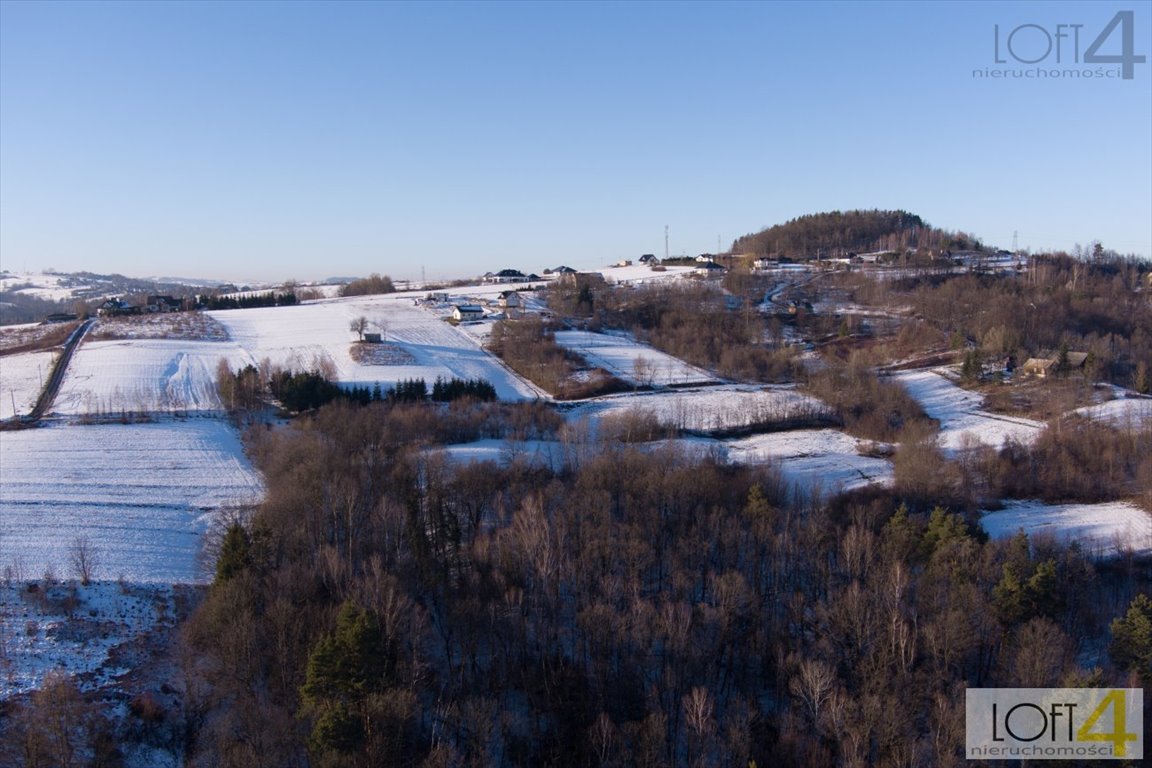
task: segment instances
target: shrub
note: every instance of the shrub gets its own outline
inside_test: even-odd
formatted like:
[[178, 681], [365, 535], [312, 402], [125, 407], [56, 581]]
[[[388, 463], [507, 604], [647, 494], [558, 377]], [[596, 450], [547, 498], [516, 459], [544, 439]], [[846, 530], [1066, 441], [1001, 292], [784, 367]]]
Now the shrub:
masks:
[[354, 280], [341, 288], [340, 295], [343, 297], [385, 294], [395, 292], [395, 287], [390, 277], [373, 273], [370, 277]]

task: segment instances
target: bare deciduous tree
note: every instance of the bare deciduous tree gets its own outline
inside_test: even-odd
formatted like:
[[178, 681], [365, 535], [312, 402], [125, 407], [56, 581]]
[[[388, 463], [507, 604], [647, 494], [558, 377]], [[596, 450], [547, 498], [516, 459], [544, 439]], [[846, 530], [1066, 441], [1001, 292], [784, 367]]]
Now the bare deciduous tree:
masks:
[[350, 321], [349, 330], [358, 334], [360, 342], [363, 341], [365, 331], [366, 331], [369, 326], [369, 322], [366, 316], [361, 315], [354, 318]]
[[81, 535], [74, 539], [69, 549], [70, 563], [76, 578], [85, 586], [89, 585], [94, 575], [99, 563], [98, 553], [88, 536]]
[[835, 670], [830, 664], [818, 659], [804, 659], [789, 682], [789, 689], [800, 701], [806, 713], [814, 725], [819, 725], [822, 711], [832, 695], [836, 680]]

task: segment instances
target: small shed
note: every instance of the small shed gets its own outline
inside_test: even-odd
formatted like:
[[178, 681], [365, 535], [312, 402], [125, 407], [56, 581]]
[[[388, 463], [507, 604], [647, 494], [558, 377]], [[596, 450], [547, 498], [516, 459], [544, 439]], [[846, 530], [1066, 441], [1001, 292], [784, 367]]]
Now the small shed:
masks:
[[378, 332], [365, 332], [363, 335], [363, 339], [365, 343], [377, 344], [382, 343], [382, 335]]

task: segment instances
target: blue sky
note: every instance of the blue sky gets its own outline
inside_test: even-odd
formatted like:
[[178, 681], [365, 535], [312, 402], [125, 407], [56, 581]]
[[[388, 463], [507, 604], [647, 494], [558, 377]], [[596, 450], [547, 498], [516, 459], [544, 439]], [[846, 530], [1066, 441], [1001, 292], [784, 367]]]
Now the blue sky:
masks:
[[[738, 236], [807, 213], [848, 208], [905, 208], [940, 227], [968, 231], [994, 245], [1054, 250], [1100, 239], [1107, 248], [1152, 256], [1152, 65], [1136, 63], [1133, 78], [974, 78], [972, 70], [1056, 68], [1054, 52], [1034, 66], [1011, 59], [1040, 58], [1040, 45], [1063, 24], [1081, 24], [1079, 55], [1120, 10], [1134, 10], [1134, 54], [1152, 58], [1152, 3], [530, 3], [0, 2], [0, 267], [14, 271], [48, 268], [239, 280], [308, 279], [379, 272], [402, 278], [466, 276], [506, 267], [535, 271], [565, 263], [583, 269], [663, 250], [666, 224], [672, 253], [713, 251]], [[1097, 53], [1121, 52], [1119, 27]], [[1062, 65], [1076, 56], [1065, 38]], [[1005, 36], [1025, 24], [1015, 38], [1009, 54]]]

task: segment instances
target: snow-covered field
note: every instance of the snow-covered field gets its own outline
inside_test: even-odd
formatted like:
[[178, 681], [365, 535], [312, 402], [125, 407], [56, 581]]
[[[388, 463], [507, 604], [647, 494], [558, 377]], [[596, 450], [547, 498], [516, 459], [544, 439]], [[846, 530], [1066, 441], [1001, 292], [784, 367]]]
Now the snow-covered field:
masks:
[[983, 400], [982, 395], [962, 389], [950, 380], [941, 369], [900, 372], [895, 377], [921, 405], [927, 414], [940, 422], [940, 446], [947, 450], [955, 450], [978, 444], [983, 444], [998, 448], [1009, 438], [1027, 444], [1034, 440], [1046, 426], [1041, 422], [1023, 418], [998, 415], [982, 410]]
[[1133, 427], [1140, 428], [1152, 425], [1152, 399], [1146, 398], [1120, 398], [1107, 401], [1101, 404], [1079, 408], [1075, 412], [1088, 418], [1105, 422], [1109, 424], [1123, 428]]
[[465, 464], [471, 463], [490, 462], [500, 466], [507, 466], [515, 462], [525, 462], [559, 472], [563, 468], [565, 460], [563, 447], [559, 442], [539, 440], [518, 441], [503, 439], [484, 439], [467, 443], [449, 445], [434, 451], [454, 463]]
[[605, 267], [594, 271], [599, 272], [608, 283], [628, 283], [632, 284], [663, 280], [692, 274], [694, 267], [682, 266], [668, 266], [660, 271], [654, 271], [648, 265], [635, 264], [625, 267]]
[[199, 562], [203, 536], [223, 507], [257, 502], [263, 493], [262, 482], [246, 458], [236, 432], [225, 422], [213, 420], [171, 421], [149, 424], [58, 425], [5, 433], [0, 440], [0, 569], [9, 567], [24, 578], [39, 578], [49, 571], [62, 578], [72, 576], [75, 544], [85, 539], [94, 555], [94, 578], [146, 583], [204, 582], [208, 577]]
[[74, 355], [52, 409], [54, 413], [69, 416], [117, 413], [127, 411], [161, 412], [218, 411], [222, 406], [216, 393], [215, 372], [219, 359], [226, 358], [232, 368], [241, 367], [250, 360], [235, 343], [159, 339], [135, 339], [115, 341], [85, 341]]
[[35, 352], [19, 353], [0, 357], [0, 419], [8, 419], [16, 415], [29, 413], [37, 400], [43, 384], [50, 374], [56, 353], [48, 351]]
[[888, 459], [859, 455], [861, 441], [834, 429], [818, 429], [765, 434], [732, 440], [726, 443], [729, 460], [740, 463], [751, 464], [770, 462], [779, 467], [784, 480], [805, 494], [816, 492], [829, 495], [870, 485], [890, 485], [893, 478], [893, 466]]
[[697, 389], [669, 390], [622, 394], [602, 397], [576, 407], [572, 412], [575, 416], [585, 416], [594, 422], [610, 415], [616, 416], [641, 412], [655, 416], [662, 424], [681, 429], [706, 432], [732, 430], [758, 424], [825, 412], [826, 407], [822, 402], [786, 386], [772, 387], [749, 385], [725, 385]]
[[705, 371], [625, 336], [581, 331], [561, 331], [554, 334], [558, 344], [583, 356], [591, 365], [603, 368], [615, 376], [633, 385], [665, 386], [675, 384], [696, 384], [714, 382], [714, 378]]
[[1126, 502], [1112, 502], [1093, 504], [1065, 504], [1051, 505], [1038, 501], [1007, 501], [1004, 509], [986, 513], [981, 520], [981, 524], [991, 537], [997, 539], [1009, 538], [1022, 530], [1031, 537], [1050, 536], [1062, 541], [1079, 541], [1087, 553], [1105, 558], [1127, 553], [1146, 554], [1152, 553], [1152, 515], [1136, 506]]
[[[481, 348], [474, 334], [445, 322], [451, 313], [451, 303], [440, 306], [416, 305], [423, 293], [413, 293], [325, 300], [295, 306], [213, 312], [213, 316], [226, 327], [232, 339], [254, 363], [267, 358], [275, 365], [296, 370], [312, 370], [323, 364], [332, 366], [340, 383], [370, 386], [379, 382], [385, 389], [403, 379], [422, 378], [430, 385], [437, 377], [466, 379], [483, 378], [491, 382], [502, 400], [534, 399], [538, 393]], [[348, 329], [351, 322], [362, 315], [369, 321], [369, 331], [382, 332], [384, 339], [405, 349], [415, 361], [404, 365], [367, 365], [355, 362], [349, 350], [359, 336]], [[486, 286], [453, 290], [453, 294], [460, 292], [462, 302], [472, 295], [492, 297], [509, 286]]]

